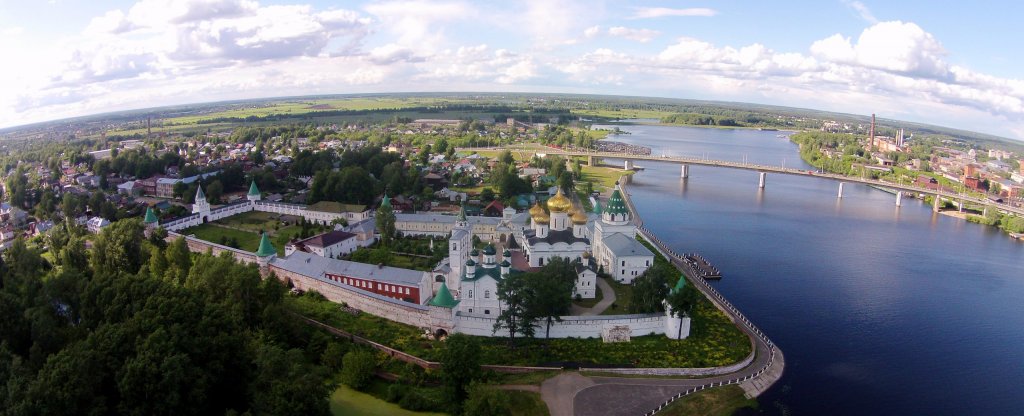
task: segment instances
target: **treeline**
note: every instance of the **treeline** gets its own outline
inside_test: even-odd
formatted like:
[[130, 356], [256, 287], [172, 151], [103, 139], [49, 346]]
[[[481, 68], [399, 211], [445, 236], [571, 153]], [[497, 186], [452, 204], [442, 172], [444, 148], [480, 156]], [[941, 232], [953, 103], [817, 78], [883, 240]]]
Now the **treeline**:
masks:
[[293, 173], [301, 175], [313, 173], [313, 181], [308, 197], [309, 204], [321, 201], [368, 205], [387, 187], [390, 195], [409, 192], [414, 193], [422, 192], [422, 183], [415, 168], [405, 169], [401, 154], [384, 152], [378, 147], [365, 147], [355, 150], [348, 150], [342, 153], [339, 159], [333, 152], [301, 152], [294, 162], [294, 166], [302, 166], [296, 170], [293, 165]]
[[[426, 113], [465, 112], [495, 113], [502, 114], [521, 112], [527, 108], [498, 105], [483, 104], [479, 105], [469, 104], [441, 104], [443, 105], [396, 108], [369, 109], [349, 110], [345, 109], [331, 110], [319, 110], [311, 109], [307, 112], [291, 113], [275, 113], [261, 116], [253, 115], [242, 117], [215, 117], [197, 120], [196, 124], [206, 124], [244, 122], [255, 122], [278, 121], [290, 119], [299, 119], [317, 117], [360, 116], [375, 114]], [[534, 113], [547, 113], [551, 114], [568, 113], [563, 110], [551, 109], [529, 109]]]
[[689, 113], [675, 114], [661, 118], [661, 123], [672, 124], [694, 125], [709, 126], [727, 126], [734, 127], [745, 126], [748, 124], [742, 124], [735, 119], [721, 116], [717, 116]]
[[51, 261], [19, 239], [3, 253], [0, 270], [0, 366], [0, 415], [67, 415], [90, 414], [131, 415], [239, 414], [330, 415], [326, 399], [332, 389], [329, 370], [321, 363], [332, 340], [310, 329], [291, 314], [283, 301], [288, 289], [275, 278], [262, 279], [255, 266], [238, 264], [230, 256], [192, 255], [181, 239], [167, 245], [158, 238], [146, 240], [139, 220], [117, 221], [94, 238], [92, 250], [86, 250], [84, 232], [72, 228], [52, 234], [49, 240]]

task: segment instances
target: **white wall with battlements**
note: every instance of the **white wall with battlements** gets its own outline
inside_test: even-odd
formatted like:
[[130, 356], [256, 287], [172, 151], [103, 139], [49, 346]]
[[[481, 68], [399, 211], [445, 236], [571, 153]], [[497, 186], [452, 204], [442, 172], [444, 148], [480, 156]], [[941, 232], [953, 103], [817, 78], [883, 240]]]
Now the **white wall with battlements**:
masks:
[[[622, 326], [629, 326], [631, 335], [635, 337], [656, 334], [664, 334], [666, 316], [659, 314], [647, 314], [645, 315], [563, 316], [561, 322], [553, 322], [550, 331], [550, 338], [566, 338], [570, 337], [583, 338], [600, 338], [605, 327]], [[496, 320], [491, 318], [474, 317], [455, 315], [455, 331], [461, 333], [483, 336], [508, 336], [507, 330], [502, 329], [495, 333], [493, 329]], [[542, 339], [545, 335], [546, 325], [541, 323], [535, 327], [535, 336]]]

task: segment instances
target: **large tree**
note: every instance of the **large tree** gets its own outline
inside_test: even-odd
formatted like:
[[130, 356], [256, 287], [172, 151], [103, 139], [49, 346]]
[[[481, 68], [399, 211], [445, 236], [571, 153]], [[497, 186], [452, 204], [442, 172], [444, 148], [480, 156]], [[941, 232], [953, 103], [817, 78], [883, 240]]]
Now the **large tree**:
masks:
[[545, 322], [545, 338], [550, 338], [550, 328], [553, 323], [561, 321], [561, 316], [569, 314], [571, 307], [571, 297], [577, 276], [575, 272], [574, 265], [567, 260], [559, 257], [553, 257], [540, 271], [526, 274], [525, 277], [528, 296], [526, 300], [527, 315]]
[[457, 404], [461, 403], [466, 399], [468, 386], [480, 376], [481, 347], [479, 342], [473, 337], [459, 333], [450, 335], [445, 341], [445, 347], [441, 353], [441, 376], [445, 386], [445, 392], [450, 403]]
[[498, 283], [497, 294], [498, 298], [501, 302], [501, 310], [493, 327], [493, 333], [505, 328], [509, 334], [509, 343], [514, 346], [516, 333], [533, 338], [535, 330], [534, 325], [535, 318], [528, 313], [527, 305], [529, 294], [527, 277], [523, 274], [509, 274]]

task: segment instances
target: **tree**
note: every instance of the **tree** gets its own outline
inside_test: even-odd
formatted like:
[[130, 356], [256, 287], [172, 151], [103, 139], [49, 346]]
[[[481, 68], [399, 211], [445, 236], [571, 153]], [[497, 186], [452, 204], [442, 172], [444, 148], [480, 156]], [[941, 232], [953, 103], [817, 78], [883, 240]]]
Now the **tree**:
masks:
[[527, 278], [522, 274], [510, 274], [498, 282], [497, 295], [502, 304], [502, 308], [493, 327], [493, 333], [505, 328], [509, 334], [509, 343], [514, 346], [516, 333], [533, 338], [535, 330], [533, 323], [535, 318], [529, 315], [526, 307], [529, 296]]
[[482, 202], [488, 203], [494, 200], [495, 199], [495, 195], [494, 191], [490, 188], [489, 187], [485, 187], [481, 192], [480, 197]]
[[671, 268], [672, 266], [656, 263], [641, 276], [634, 280], [633, 285], [634, 286], [632, 303], [630, 307], [630, 313], [651, 313], [658, 312], [663, 310], [663, 301], [668, 294], [668, 290], [666, 274], [663, 268]]
[[573, 266], [568, 260], [557, 257], [553, 257], [539, 272], [525, 274], [529, 296], [526, 300], [527, 315], [545, 321], [545, 338], [550, 338], [550, 328], [553, 322], [561, 322], [561, 316], [569, 314], [571, 307], [571, 296], [577, 277]]
[[121, 272], [133, 274], [137, 272], [141, 263], [143, 233], [144, 227], [139, 219], [128, 219], [115, 222], [103, 229], [99, 236], [94, 240], [91, 262], [92, 269], [96, 273], [103, 273], [114, 274]]
[[496, 388], [481, 384], [474, 384], [469, 390], [468, 398], [463, 405], [463, 416], [512, 416], [512, 405], [508, 395]]
[[559, 185], [562, 190], [564, 194], [570, 195], [575, 192], [574, 183], [571, 172], [566, 171], [562, 171], [558, 179]]
[[449, 402], [455, 404], [463, 402], [467, 395], [467, 388], [471, 382], [477, 379], [480, 374], [481, 348], [479, 342], [474, 338], [464, 334], [455, 333], [449, 336], [445, 341], [445, 347], [441, 352], [441, 376], [445, 386], [445, 392]]
[[367, 351], [360, 350], [347, 352], [344, 357], [341, 380], [345, 385], [357, 390], [363, 390], [368, 386], [374, 376], [375, 369], [376, 365], [373, 353]]
[[396, 218], [392, 207], [385, 194], [384, 200], [376, 212], [375, 217], [375, 222], [377, 230], [380, 235], [382, 246], [387, 247], [390, 245], [395, 236], [396, 230], [395, 222]]
[[205, 188], [205, 192], [208, 201], [215, 204], [219, 204], [224, 191], [224, 187], [223, 183], [219, 180], [214, 180]]
[[[699, 294], [693, 285], [686, 285], [679, 289], [675, 289], [671, 291], [665, 301], [671, 311], [672, 315], [678, 318], [682, 318], [690, 315], [699, 298]], [[682, 325], [680, 325], [678, 331], [676, 339], [680, 339], [681, 335]], [[679, 279], [685, 280], [685, 276], [680, 276]]]

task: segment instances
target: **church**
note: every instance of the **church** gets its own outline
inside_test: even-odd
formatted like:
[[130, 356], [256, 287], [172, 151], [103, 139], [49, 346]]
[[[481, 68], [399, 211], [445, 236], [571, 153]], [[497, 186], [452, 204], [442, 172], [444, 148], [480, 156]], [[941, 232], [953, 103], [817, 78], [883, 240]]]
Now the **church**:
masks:
[[[512, 229], [512, 234], [501, 254], [490, 243], [481, 250], [472, 247], [475, 228], [467, 220], [464, 210], [460, 211], [450, 234], [446, 277], [438, 276], [441, 289], [450, 291], [460, 313], [467, 316], [494, 317], [500, 312], [497, 291], [498, 282], [509, 275], [539, 269], [556, 257], [570, 260], [576, 264], [577, 280], [572, 297], [596, 298], [596, 282], [598, 269], [608, 274], [621, 283], [628, 284], [641, 275], [653, 264], [654, 254], [635, 239], [636, 230], [617, 183], [604, 211], [599, 202], [595, 203], [594, 213], [589, 215], [559, 190], [542, 205], [538, 202], [526, 212], [503, 218], [503, 224]], [[513, 254], [509, 247], [521, 248], [522, 258], [517, 269], [513, 267]]]

